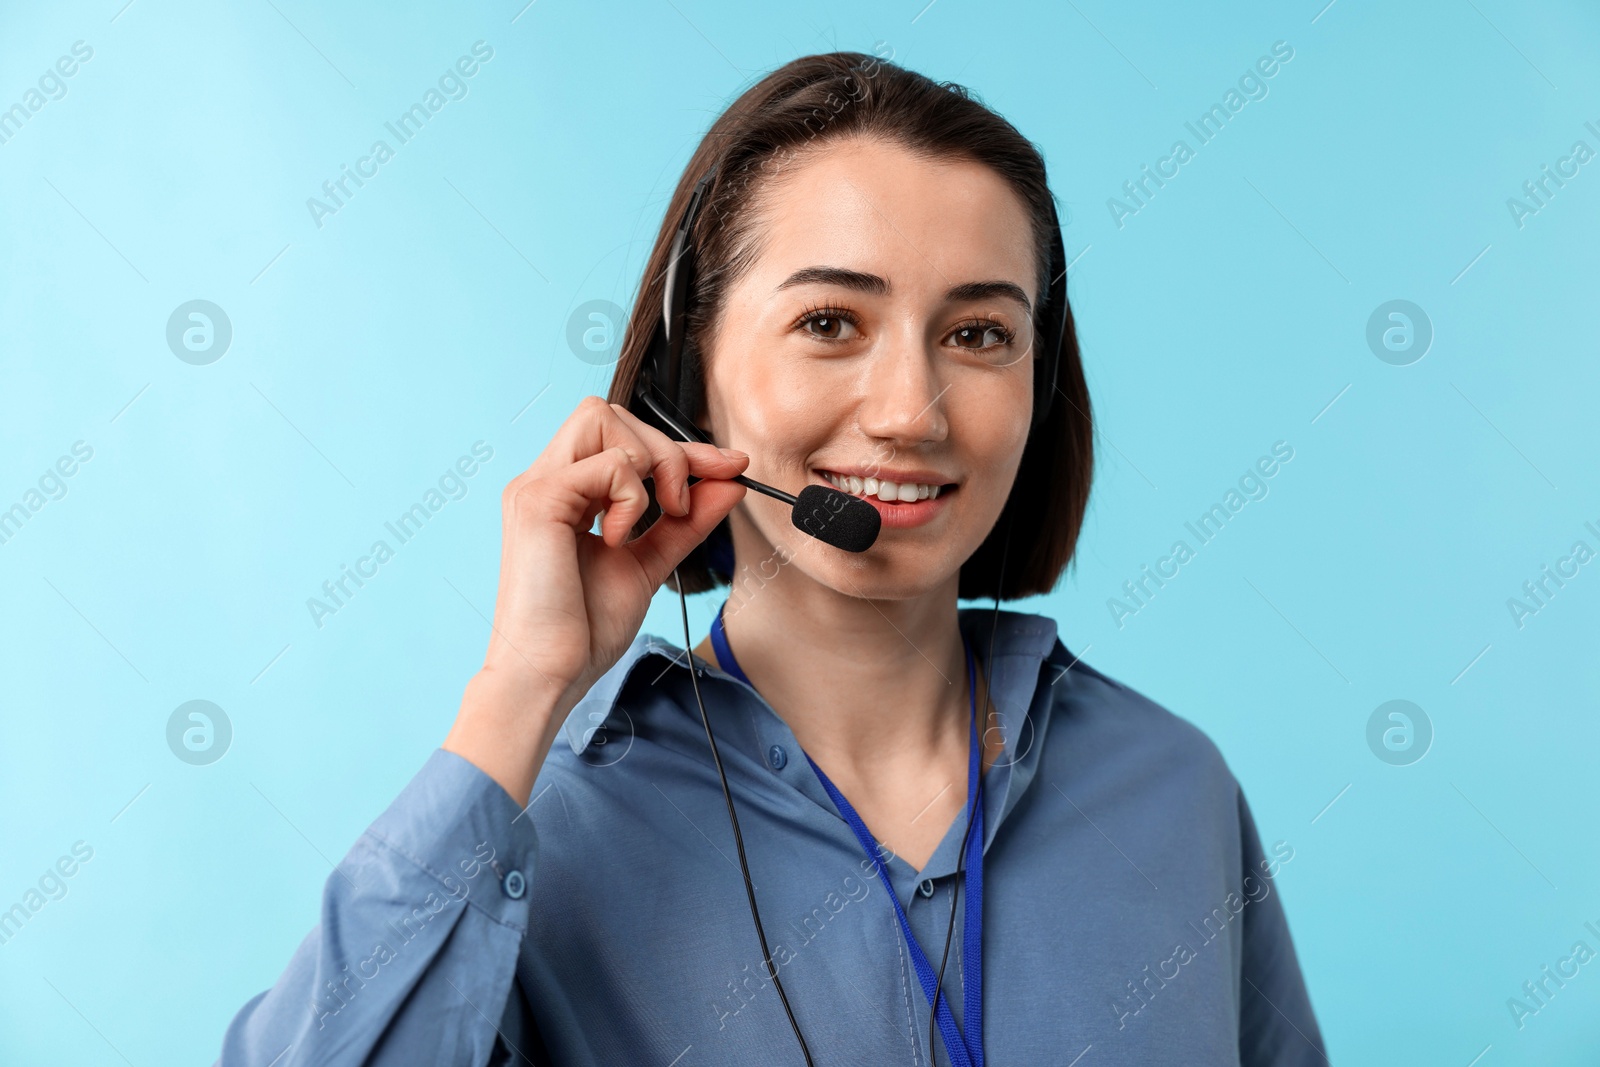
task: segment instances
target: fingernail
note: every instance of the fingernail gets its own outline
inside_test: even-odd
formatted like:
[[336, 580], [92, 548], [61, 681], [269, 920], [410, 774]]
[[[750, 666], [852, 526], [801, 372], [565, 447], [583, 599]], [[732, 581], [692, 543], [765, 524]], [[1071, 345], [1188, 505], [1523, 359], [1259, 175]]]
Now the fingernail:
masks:
[[731, 459], [745, 459], [749, 458], [747, 453], [735, 449], [721, 448], [718, 450]]
[[681, 487], [680, 494], [681, 508], [687, 512], [690, 508], [691, 499], [689, 486], [685, 484]]

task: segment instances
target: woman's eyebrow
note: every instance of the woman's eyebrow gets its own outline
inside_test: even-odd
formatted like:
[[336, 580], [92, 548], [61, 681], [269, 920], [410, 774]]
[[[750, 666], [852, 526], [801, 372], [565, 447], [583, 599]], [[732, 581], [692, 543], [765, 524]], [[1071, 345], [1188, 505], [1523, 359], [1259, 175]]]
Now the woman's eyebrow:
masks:
[[1032, 314], [1031, 303], [1023, 289], [1014, 283], [1006, 281], [979, 281], [964, 283], [953, 287], [945, 293], [948, 302], [962, 302], [1010, 298], [1020, 304], [1026, 314]]
[[[820, 284], [831, 285], [874, 295], [888, 295], [891, 291], [890, 283], [880, 276], [844, 268], [816, 266], [797, 270], [777, 286], [775, 291], [806, 284]], [[946, 294], [946, 301], [962, 302], [1000, 298], [1012, 299], [1021, 305], [1025, 312], [1031, 314], [1031, 303], [1023, 289], [1013, 282], [995, 280], [967, 282], [951, 287]]]
[[888, 295], [891, 290], [889, 282], [880, 276], [843, 268], [820, 266], [798, 269], [777, 286], [775, 291], [806, 284], [820, 284], [831, 285], [875, 295]]

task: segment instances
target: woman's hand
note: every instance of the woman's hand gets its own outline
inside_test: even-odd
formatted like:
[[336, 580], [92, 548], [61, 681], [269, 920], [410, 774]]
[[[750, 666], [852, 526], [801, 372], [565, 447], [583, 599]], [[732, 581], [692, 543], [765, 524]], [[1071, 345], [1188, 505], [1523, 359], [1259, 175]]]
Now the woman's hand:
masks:
[[[493, 626], [484, 666], [469, 683], [458, 718], [442, 747], [465, 757], [496, 779], [518, 803], [525, 805], [541, 764], [565, 715], [626, 650], [638, 632], [654, 594], [676, 566], [742, 500], [747, 488], [730, 479], [746, 470], [748, 455], [707, 444], [676, 442], [618, 405], [590, 395], [580, 402], [533, 464], [509, 483], [502, 496], [503, 522], [501, 568]], [[649, 503], [643, 478], [652, 477], [662, 515], [641, 538], [624, 542]], [[589, 532], [596, 516], [604, 512], [599, 536]], [[691, 488], [689, 475], [703, 479]]]

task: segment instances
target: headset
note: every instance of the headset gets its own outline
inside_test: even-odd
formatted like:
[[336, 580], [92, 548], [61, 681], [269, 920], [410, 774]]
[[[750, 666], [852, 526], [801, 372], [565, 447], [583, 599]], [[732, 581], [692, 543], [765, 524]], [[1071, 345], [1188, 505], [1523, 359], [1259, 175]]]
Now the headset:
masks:
[[[715, 443], [692, 422], [703, 377], [695, 360], [685, 358], [687, 306], [694, 275], [693, 227], [719, 169], [715, 161], [695, 185], [671, 244], [663, 292], [663, 304], [628, 406], [630, 412], [681, 441]], [[851, 552], [865, 552], [876, 539], [881, 521], [877, 510], [863, 500], [828, 486], [807, 485], [797, 497], [742, 475], [732, 480], [792, 505], [794, 526], [830, 544]], [[1043, 426], [1058, 387], [1061, 344], [1067, 316], [1065, 252], [1053, 201], [1048, 197], [1051, 245], [1047, 291], [1035, 313], [1034, 403], [1028, 436], [1030, 443]], [[752, 919], [762, 951], [763, 971], [773, 982], [808, 1067], [814, 1067], [813, 1059], [777, 972], [762, 924], [730, 789], [698, 684], [700, 669], [694, 664], [685, 594], [675, 566], [673, 573], [678, 592], [692, 685], [726, 804]], [[974, 824], [969, 812], [958, 860], [944, 947], [929, 1015], [928, 1042], [930, 1061], [935, 1057], [935, 1023], [962, 884], [962, 867]], [[712, 566], [732, 579], [732, 549], [725, 540], [713, 550]], [[997, 590], [985, 668], [992, 664], [1000, 598]], [[1014, 516], [1009, 516], [999, 572], [1002, 590]], [[973, 810], [982, 810], [985, 790], [981, 756]], [[986, 722], [992, 701], [986, 668], [982, 719]], [[1046, 344], [1042, 352], [1036, 345], [1041, 337]]]

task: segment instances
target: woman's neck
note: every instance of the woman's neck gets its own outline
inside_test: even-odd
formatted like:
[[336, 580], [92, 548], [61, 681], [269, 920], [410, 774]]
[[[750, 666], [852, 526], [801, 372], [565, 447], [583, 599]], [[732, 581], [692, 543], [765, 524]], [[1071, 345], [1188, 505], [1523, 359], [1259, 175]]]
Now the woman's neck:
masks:
[[[794, 572], [782, 573], [772, 583], [730, 595], [723, 624], [729, 645], [746, 676], [795, 734], [797, 741], [855, 806], [874, 833], [920, 869], [966, 801], [971, 709], [957, 605], [957, 576], [936, 590], [905, 600], [872, 600], [841, 594]], [[979, 725], [987, 745], [986, 767], [1004, 742]], [[695, 650], [704, 659], [717, 662], [708, 637]], [[976, 661], [980, 715], [985, 681]]]

